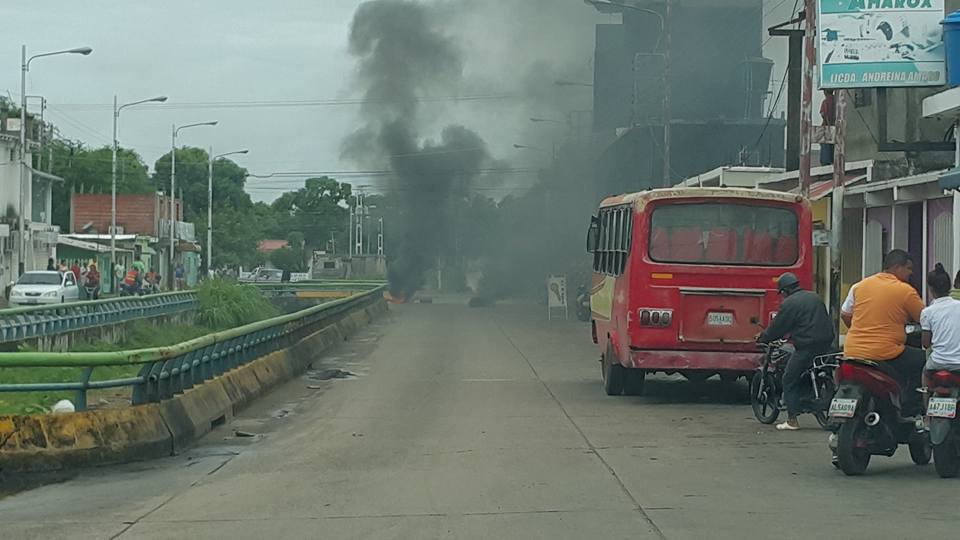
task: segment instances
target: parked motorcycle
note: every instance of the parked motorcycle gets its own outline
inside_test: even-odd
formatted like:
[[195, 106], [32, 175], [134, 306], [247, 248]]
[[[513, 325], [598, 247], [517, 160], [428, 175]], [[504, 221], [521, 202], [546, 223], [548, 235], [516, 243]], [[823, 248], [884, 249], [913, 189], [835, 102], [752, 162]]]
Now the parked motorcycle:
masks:
[[86, 300], [98, 300], [100, 292], [100, 287], [95, 285], [85, 285], [84, 288], [86, 295]]
[[119, 289], [120, 295], [121, 297], [132, 296], [139, 296], [143, 294], [142, 289], [135, 285], [130, 285], [126, 283], [121, 283]]
[[579, 286], [577, 291], [576, 304], [576, 315], [578, 320], [586, 322], [590, 320], [592, 316], [592, 313], [590, 303], [590, 294], [588, 289], [584, 286]]
[[931, 396], [928, 403], [927, 410], [934, 463], [937, 472], [941, 478], [954, 478], [960, 471], [960, 427], [957, 416], [957, 404], [960, 397], [960, 372], [942, 370], [934, 372], [931, 376], [930, 386]]
[[[784, 408], [783, 399], [783, 375], [793, 350], [783, 341], [776, 341], [768, 344], [759, 344], [765, 350], [760, 367], [751, 380], [750, 391], [751, 406], [757, 420], [765, 424], [774, 424]], [[801, 379], [807, 387], [807, 396], [802, 403], [802, 412], [813, 414], [822, 428], [826, 427], [828, 420], [827, 411], [835, 391], [834, 372], [838, 366], [840, 352], [814, 357], [813, 366], [803, 372]]]
[[931, 456], [930, 434], [923, 426], [922, 417], [904, 417], [901, 413], [901, 385], [885, 367], [876, 362], [847, 358], [842, 361], [837, 372], [838, 389], [829, 407], [830, 429], [835, 433], [830, 438], [831, 447], [835, 454], [835, 465], [849, 476], [863, 475], [873, 455], [893, 456], [899, 445], [904, 444], [908, 446], [912, 460], [919, 466], [929, 463]]

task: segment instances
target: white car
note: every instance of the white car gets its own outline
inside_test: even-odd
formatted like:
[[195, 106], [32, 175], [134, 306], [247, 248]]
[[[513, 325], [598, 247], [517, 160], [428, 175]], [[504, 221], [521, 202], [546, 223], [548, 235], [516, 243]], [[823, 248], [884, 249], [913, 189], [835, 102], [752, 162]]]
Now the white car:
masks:
[[72, 302], [80, 301], [80, 289], [72, 272], [61, 273], [56, 271], [31, 271], [23, 274], [11, 288], [9, 302], [10, 306], [26, 306]]
[[253, 270], [250, 275], [240, 281], [263, 283], [280, 283], [282, 280], [283, 271], [279, 269], [258, 267]]

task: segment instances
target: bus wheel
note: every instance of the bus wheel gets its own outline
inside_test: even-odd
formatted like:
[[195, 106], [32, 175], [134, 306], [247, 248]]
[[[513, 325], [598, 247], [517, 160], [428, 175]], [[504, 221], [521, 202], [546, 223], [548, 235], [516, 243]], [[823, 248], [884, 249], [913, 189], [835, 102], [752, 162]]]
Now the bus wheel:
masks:
[[608, 344], [606, 352], [603, 356], [602, 368], [603, 388], [607, 395], [614, 396], [618, 396], [623, 393], [627, 370], [615, 360], [612, 344]]
[[623, 393], [628, 396], [641, 396], [643, 393], [646, 371], [639, 369], [626, 369], [625, 372], [626, 377], [625, 377]]

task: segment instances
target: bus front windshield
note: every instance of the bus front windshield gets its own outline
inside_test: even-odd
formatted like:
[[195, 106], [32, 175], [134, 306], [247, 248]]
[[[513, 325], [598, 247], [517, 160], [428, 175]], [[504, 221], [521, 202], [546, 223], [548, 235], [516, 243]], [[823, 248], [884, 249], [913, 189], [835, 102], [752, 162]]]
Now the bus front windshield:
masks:
[[795, 211], [782, 207], [740, 203], [674, 203], [658, 205], [652, 213], [649, 242], [649, 256], [653, 261], [667, 263], [768, 266], [792, 266], [798, 261], [798, 218]]

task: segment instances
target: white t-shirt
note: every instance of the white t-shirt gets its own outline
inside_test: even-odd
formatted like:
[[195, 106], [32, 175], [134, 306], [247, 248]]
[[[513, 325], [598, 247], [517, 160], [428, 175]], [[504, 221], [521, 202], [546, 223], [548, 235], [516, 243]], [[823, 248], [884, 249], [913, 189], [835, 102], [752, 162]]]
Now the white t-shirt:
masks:
[[920, 320], [921, 330], [932, 332], [931, 355], [927, 363], [926, 369], [960, 369], [960, 302], [949, 297], [942, 297], [935, 300], [922, 311]]
[[858, 284], [851, 285], [851, 287], [846, 298], [841, 307], [841, 312], [849, 315], [853, 314], [855, 304], [855, 300], [854, 291], [857, 285]]

